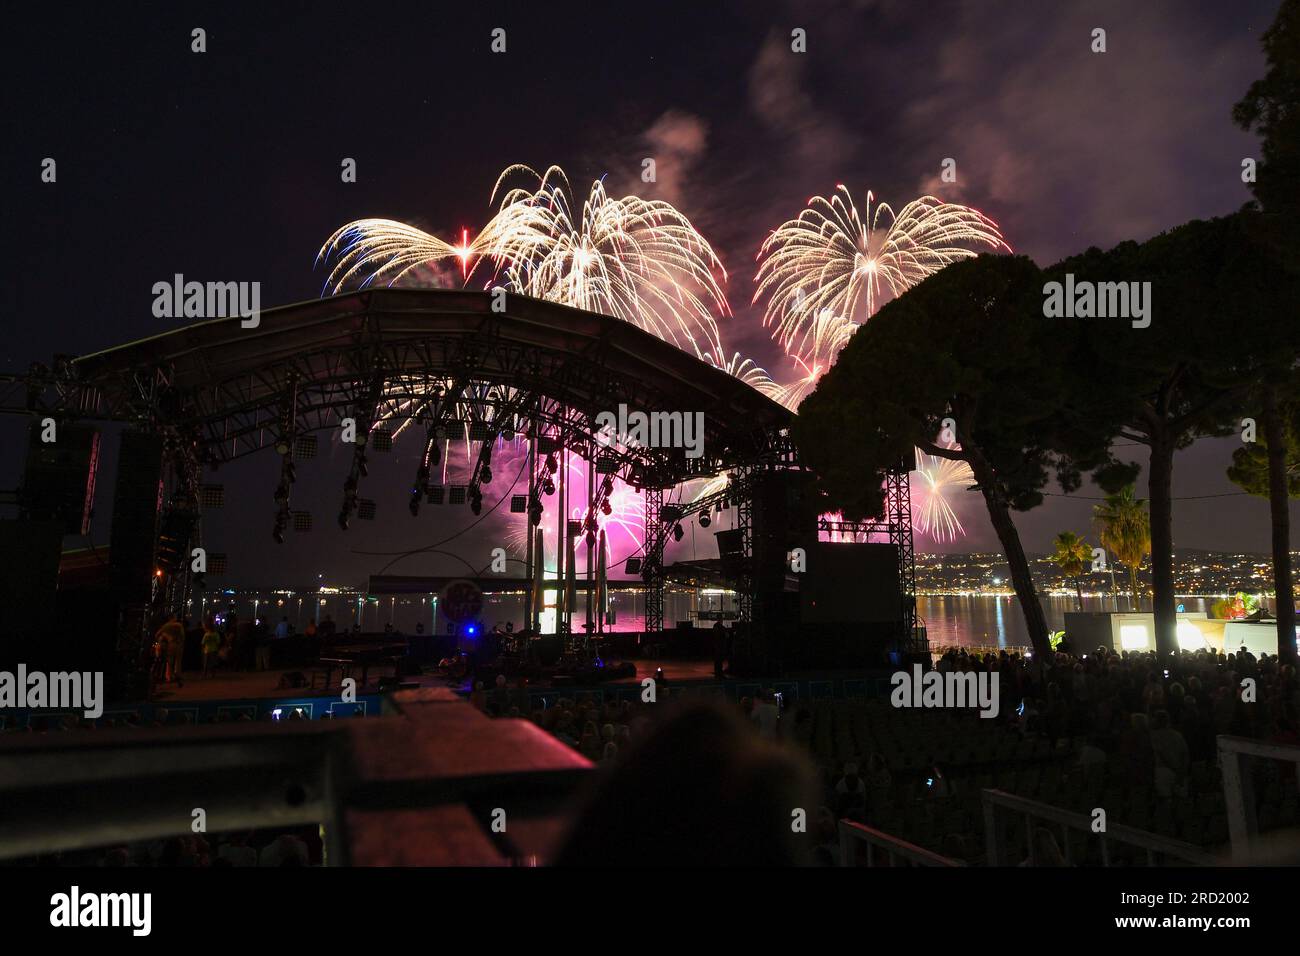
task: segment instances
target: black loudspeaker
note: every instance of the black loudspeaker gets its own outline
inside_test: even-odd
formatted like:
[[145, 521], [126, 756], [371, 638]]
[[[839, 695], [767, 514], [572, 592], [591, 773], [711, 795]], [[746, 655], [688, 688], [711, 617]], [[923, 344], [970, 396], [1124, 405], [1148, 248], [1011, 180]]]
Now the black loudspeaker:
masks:
[[136, 604], [149, 602], [151, 594], [162, 487], [163, 447], [160, 437], [127, 430], [122, 433], [110, 539], [110, 558], [113, 592], [119, 603]]
[[20, 498], [25, 517], [32, 520], [57, 522], [63, 534], [83, 535], [88, 533], [93, 502], [100, 447], [100, 434], [97, 429], [70, 423], [51, 424], [53, 441], [42, 440], [50, 432], [38, 421], [30, 425], [28, 451]]
[[56, 618], [56, 600], [63, 527], [56, 521], [22, 521], [0, 520], [0, 565], [4, 570], [0, 577], [0, 670], [11, 670], [16, 663], [23, 662], [34, 668], [47, 664], [49, 649], [69, 642], [59, 640]]
[[734, 580], [740, 577], [744, 570], [743, 537], [743, 531], [739, 529], [714, 532], [719, 551], [721, 568], [725, 577]]

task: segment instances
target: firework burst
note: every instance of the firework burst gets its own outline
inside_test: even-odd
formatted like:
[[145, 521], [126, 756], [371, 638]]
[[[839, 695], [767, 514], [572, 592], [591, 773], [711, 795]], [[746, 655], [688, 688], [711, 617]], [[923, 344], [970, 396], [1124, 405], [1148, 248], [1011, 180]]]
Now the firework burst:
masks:
[[331, 235], [317, 255], [317, 264], [334, 260], [334, 265], [325, 283], [324, 294], [336, 294], [355, 281], [363, 288], [386, 276], [390, 285], [396, 284], [415, 269], [453, 259], [460, 261], [463, 275], [467, 277], [471, 260], [478, 255], [475, 244], [463, 230], [460, 244], [452, 244], [412, 226], [392, 220], [371, 218], [348, 223]]
[[[485, 257], [495, 272], [489, 282], [526, 295], [617, 317], [698, 355], [723, 354], [716, 318], [731, 313], [716, 274], [726, 279], [726, 272], [712, 247], [681, 212], [667, 202], [630, 196], [611, 198], [600, 179], [595, 181], [579, 210], [563, 171], [554, 165], [540, 175], [525, 165], [512, 165], [502, 173], [492, 191], [492, 203], [501, 193], [500, 208], [474, 238], [464, 229], [458, 242], [449, 242], [405, 223], [384, 219], [363, 219], [344, 225], [329, 238], [316, 257], [318, 263], [334, 261], [324, 291], [335, 294], [354, 282], [364, 287], [384, 278], [393, 286], [418, 268], [453, 261], [459, 263], [462, 280], [466, 282]], [[505, 185], [521, 176], [530, 178], [530, 187]]]
[[913, 483], [913, 488], [919, 492], [917, 506], [914, 510], [914, 526], [916, 530], [938, 541], [952, 541], [965, 534], [964, 528], [947, 498], [948, 492], [969, 487], [975, 479], [968, 463], [930, 455], [917, 448], [915, 476], [920, 480]]
[[996, 223], [975, 209], [925, 196], [908, 203], [897, 215], [886, 202], [872, 207], [874, 195], [868, 191], [865, 215], [860, 214], [847, 188], [840, 184], [831, 199], [815, 195], [797, 218], [783, 223], [767, 237], [760, 249], [754, 301], [768, 297], [763, 323], [775, 327], [774, 336], [790, 354], [802, 354], [819, 339], [815, 326], [824, 313], [855, 325], [873, 315], [883, 295], [897, 295], [954, 261], [978, 255], [971, 245], [1010, 251]]
[[710, 364], [743, 382], [766, 396], [777, 400], [784, 389], [772, 379], [767, 371], [752, 360], [744, 358], [737, 352], [724, 362], [718, 360], [712, 351], [701, 357]]
[[508, 180], [517, 176], [530, 177], [535, 186], [510, 188], [503, 193], [499, 210], [482, 233], [479, 246], [497, 265], [506, 287], [524, 294], [620, 318], [680, 347], [687, 341], [696, 355], [723, 354], [714, 313], [727, 316], [730, 310], [714, 272], [727, 276], [712, 247], [681, 212], [667, 202], [627, 196], [620, 199], [609, 196], [601, 180], [595, 180], [577, 215], [567, 177], [554, 165], [541, 174], [519, 164], [503, 171], [492, 194], [494, 198]]

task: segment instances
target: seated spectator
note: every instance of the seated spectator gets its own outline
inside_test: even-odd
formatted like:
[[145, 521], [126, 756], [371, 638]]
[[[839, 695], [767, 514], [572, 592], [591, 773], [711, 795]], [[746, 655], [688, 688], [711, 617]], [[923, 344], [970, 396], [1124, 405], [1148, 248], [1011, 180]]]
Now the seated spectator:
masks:
[[1158, 795], [1168, 798], [1175, 794], [1186, 795], [1185, 783], [1190, 761], [1187, 743], [1180, 732], [1170, 726], [1170, 714], [1162, 709], [1153, 715], [1152, 728], [1149, 736], [1154, 758], [1154, 781]]
[[304, 867], [310, 865], [309, 851], [305, 842], [299, 837], [285, 833], [261, 850], [258, 860], [259, 867]]
[[843, 777], [835, 784], [836, 802], [836, 809], [840, 816], [853, 816], [860, 819], [866, 812], [867, 785], [859, 775], [859, 768], [855, 762], [845, 763]]
[[778, 866], [809, 862], [812, 855], [810, 837], [794, 833], [791, 822], [794, 811], [816, 807], [811, 766], [794, 752], [749, 733], [732, 710], [713, 704], [693, 703], [681, 707], [660, 722], [610, 769], [593, 780], [593, 788], [555, 861], [560, 866], [639, 866], [643, 867]]

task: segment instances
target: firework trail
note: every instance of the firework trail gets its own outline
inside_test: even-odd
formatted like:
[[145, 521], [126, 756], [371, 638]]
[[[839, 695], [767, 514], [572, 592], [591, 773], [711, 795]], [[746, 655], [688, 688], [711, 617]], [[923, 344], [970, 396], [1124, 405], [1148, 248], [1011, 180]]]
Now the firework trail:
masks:
[[724, 362], [718, 360], [713, 352], [709, 352], [701, 357], [710, 364], [736, 378], [763, 394], [778, 401], [783, 389], [772, 379], [767, 371], [750, 359], [745, 359], [737, 352]]
[[[797, 218], [783, 223], [767, 237], [760, 249], [754, 302], [767, 295], [764, 324], [775, 327], [774, 335], [788, 352], [805, 357], [810, 346], [819, 351], [827, 346], [819, 340], [818, 319], [825, 313], [855, 325], [873, 316], [883, 294], [896, 296], [952, 262], [977, 255], [970, 245], [1010, 251], [996, 223], [975, 209], [925, 196], [908, 203], [897, 215], [886, 202], [872, 210], [873, 193], [867, 192], [866, 216], [860, 215], [847, 188], [840, 184], [831, 199], [815, 195]], [[820, 333], [840, 337], [844, 331], [831, 324]]]
[[348, 223], [331, 235], [317, 255], [316, 265], [334, 259], [334, 266], [326, 280], [323, 294], [337, 294], [354, 280], [362, 279], [358, 287], [364, 288], [382, 277], [387, 277], [389, 285], [394, 285], [420, 266], [434, 265], [448, 259], [460, 260], [463, 277], [468, 277], [470, 261], [478, 255], [475, 244], [464, 230], [460, 244], [454, 245], [407, 224], [391, 220], [371, 218]]
[[[610, 508], [608, 515], [598, 510], [596, 516], [598, 530], [606, 530], [609, 554], [612, 560], [618, 561], [641, 550], [644, 534], [644, 501], [641, 495], [616, 479], [613, 492], [607, 498]], [[570, 509], [569, 520], [583, 521], [587, 513], [587, 464], [576, 455], [571, 455], [567, 466], [568, 490], [574, 503]], [[528, 536], [534, 528], [525, 516], [518, 516], [522, 519], [510, 528], [507, 539], [507, 546], [516, 553], [523, 554], [527, 549]], [[558, 515], [555, 507], [549, 505], [543, 512], [541, 524], [545, 546], [552, 549], [556, 540]], [[548, 504], [558, 503], [558, 493], [545, 499]], [[585, 555], [585, 547], [580, 545], [576, 551]], [[552, 554], [550, 568], [554, 571], [554, 555]]]
[[913, 490], [919, 489], [918, 500], [914, 509], [914, 529], [938, 541], [952, 541], [965, 534], [964, 528], [946, 497], [949, 491], [968, 488], [975, 480], [968, 463], [930, 455], [917, 449], [915, 474], [921, 479], [912, 483]]
[[595, 180], [577, 216], [567, 177], [556, 165], [539, 174], [526, 166], [515, 165], [503, 171], [493, 191], [493, 199], [511, 177], [522, 175], [536, 182], [534, 188], [514, 187], [504, 191], [500, 208], [480, 237], [480, 248], [497, 266], [506, 287], [531, 296], [620, 318], [680, 347], [687, 341], [696, 355], [723, 353], [713, 309], [723, 316], [731, 313], [714, 271], [727, 276], [714, 250], [683, 214], [667, 202], [628, 196], [618, 199], [607, 195], [602, 180]]
[[[318, 252], [317, 263], [334, 261], [324, 289], [333, 294], [358, 281], [362, 288], [382, 278], [395, 285], [417, 268], [455, 259], [459, 264], [465, 282], [485, 258], [494, 272], [487, 285], [498, 285], [522, 294], [622, 319], [698, 356], [723, 354], [715, 315], [731, 315], [715, 271], [725, 280], [726, 272], [712, 247], [679, 210], [665, 201], [609, 197], [601, 180], [596, 180], [578, 210], [564, 172], [554, 165], [540, 175], [528, 167], [514, 164], [502, 173], [492, 191], [492, 203], [501, 192], [500, 209], [473, 239], [464, 229], [458, 243], [451, 243], [409, 225], [386, 219], [365, 219], [348, 223], [335, 232]], [[508, 180], [530, 176], [531, 187], [505, 187]]]

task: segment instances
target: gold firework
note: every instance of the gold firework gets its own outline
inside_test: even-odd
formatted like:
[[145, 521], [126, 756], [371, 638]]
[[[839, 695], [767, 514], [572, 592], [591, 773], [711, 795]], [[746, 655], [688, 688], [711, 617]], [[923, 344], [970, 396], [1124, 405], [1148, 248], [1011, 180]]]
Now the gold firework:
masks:
[[866, 216], [860, 215], [847, 188], [840, 184], [831, 199], [815, 195], [797, 218], [783, 223], [767, 237], [760, 249], [754, 301], [768, 295], [763, 323], [777, 327], [774, 336], [790, 354], [802, 354], [818, 336], [810, 327], [825, 313], [856, 324], [871, 317], [883, 295], [897, 295], [952, 262], [977, 255], [970, 245], [1009, 250], [996, 223], [973, 208], [925, 196], [908, 203], [897, 215], [886, 202], [872, 210], [873, 193], [867, 192]]
[[480, 249], [496, 263], [507, 288], [535, 297], [618, 317], [680, 347], [687, 341], [697, 356], [722, 353], [715, 313], [728, 316], [730, 310], [714, 272], [727, 276], [712, 247], [681, 212], [667, 202], [628, 196], [619, 199], [609, 196], [601, 180], [594, 181], [577, 217], [566, 176], [556, 165], [540, 175], [526, 166], [514, 165], [503, 172], [493, 192], [494, 198], [508, 178], [521, 174], [535, 181], [533, 188], [513, 187], [503, 193], [500, 209], [478, 239]]

